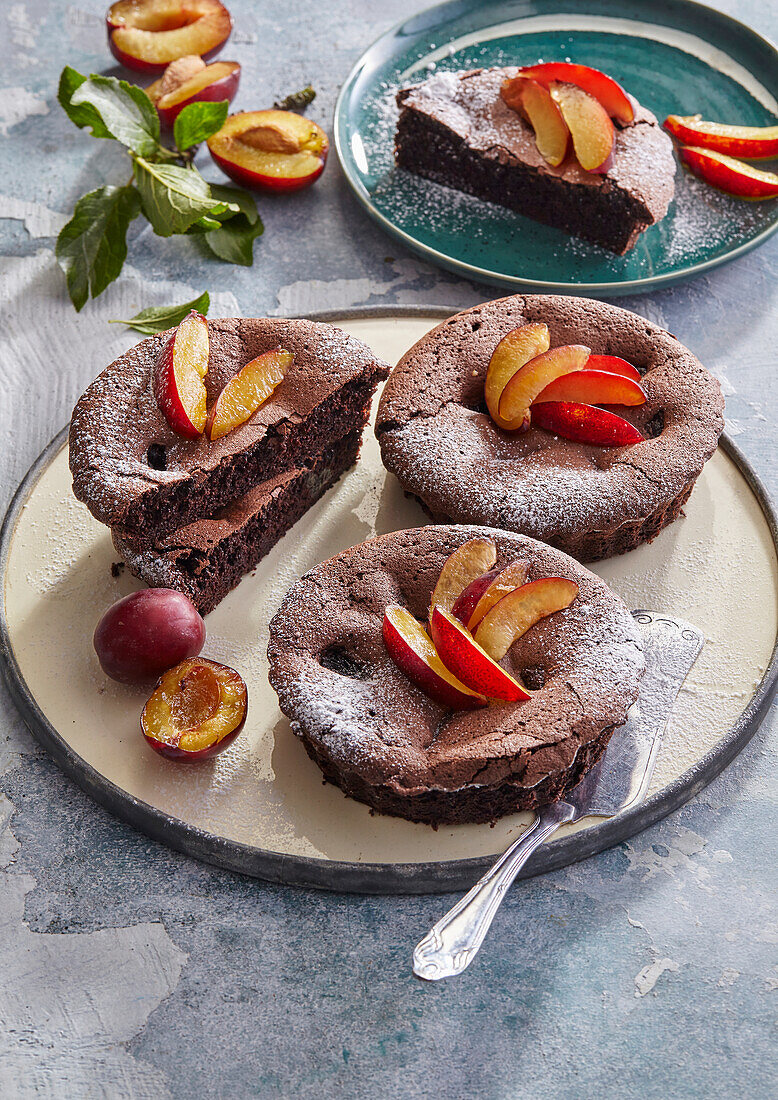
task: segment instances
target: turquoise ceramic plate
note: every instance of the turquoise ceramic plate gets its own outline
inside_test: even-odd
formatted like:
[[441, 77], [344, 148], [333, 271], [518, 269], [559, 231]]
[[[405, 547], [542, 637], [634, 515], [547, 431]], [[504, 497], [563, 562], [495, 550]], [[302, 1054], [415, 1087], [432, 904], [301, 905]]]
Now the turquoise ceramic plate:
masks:
[[347, 179], [362, 204], [387, 231], [430, 260], [461, 275], [502, 286], [615, 295], [646, 290], [694, 275], [736, 257], [764, 240], [778, 228], [778, 200], [756, 203], [728, 198], [677, 168], [675, 199], [665, 220], [645, 233], [633, 251], [623, 258], [501, 208], [418, 178], [394, 167], [392, 150], [396, 111], [393, 95], [398, 87], [421, 79], [428, 71], [572, 59], [609, 72], [662, 120], [668, 113], [701, 114], [706, 118], [756, 126], [772, 124], [778, 114], [778, 49], [744, 25], [707, 7], [684, 0], [456, 0], [428, 10], [389, 31], [364, 54], [344, 85], [335, 112], [335, 142]]

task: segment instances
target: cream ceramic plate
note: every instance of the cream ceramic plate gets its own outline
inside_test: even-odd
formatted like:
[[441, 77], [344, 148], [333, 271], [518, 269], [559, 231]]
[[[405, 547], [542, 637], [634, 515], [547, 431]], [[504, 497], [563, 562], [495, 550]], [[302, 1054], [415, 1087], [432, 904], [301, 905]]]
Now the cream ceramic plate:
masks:
[[[9, 683], [30, 725], [64, 769], [112, 811], [170, 845], [220, 865], [277, 880], [345, 889], [388, 892], [454, 889], [473, 881], [479, 868], [517, 836], [530, 816], [507, 817], [494, 826], [461, 826], [437, 829], [375, 814], [327, 784], [290, 731], [267, 681], [267, 626], [291, 582], [319, 561], [371, 535], [425, 523], [424, 515], [382, 467], [376, 440], [367, 432], [361, 462], [309, 512], [207, 620], [206, 655], [239, 668], [249, 686], [250, 710], [246, 728], [228, 752], [212, 761], [186, 766], [165, 761], [147, 747], [137, 728], [145, 692], [114, 684], [101, 673], [90, 640], [98, 616], [111, 602], [139, 586], [127, 573], [114, 579], [110, 565], [118, 559], [108, 534], [71, 495], [65, 440], [56, 441], [29, 474], [9, 515], [3, 535], [4, 642]], [[576, 832], [543, 847], [529, 874], [581, 858], [645, 827], [692, 795], [733, 757], [755, 727], [775, 676], [767, 675], [776, 640], [778, 572], [769, 503], [740, 456], [728, 445], [707, 464], [683, 517], [648, 546], [594, 567], [631, 606], [676, 612], [699, 626], [708, 640], [678, 700], [659, 760], [649, 802], [609, 824], [590, 819]], [[341, 316], [339, 323], [392, 363], [446, 313], [428, 310], [405, 315], [398, 311]]]

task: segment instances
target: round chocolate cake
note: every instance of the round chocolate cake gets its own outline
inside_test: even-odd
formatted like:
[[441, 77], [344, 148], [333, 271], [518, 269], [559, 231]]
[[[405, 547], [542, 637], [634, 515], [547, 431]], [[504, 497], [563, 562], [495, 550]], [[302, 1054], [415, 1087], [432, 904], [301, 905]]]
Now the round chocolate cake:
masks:
[[[270, 681], [293, 728], [326, 778], [376, 810], [431, 824], [492, 821], [505, 814], [555, 801], [572, 788], [603, 753], [613, 730], [625, 721], [629, 706], [635, 701], [644, 667], [641, 637], [629, 611], [604, 582], [562, 552], [520, 535], [471, 526], [434, 526], [391, 533], [350, 548], [307, 573], [288, 593], [270, 625]], [[519, 703], [494, 703], [481, 710], [447, 711], [418, 689], [392, 661], [381, 634], [385, 608], [396, 602], [424, 621], [441, 567], [452, 552], [468, 540], [480, 537], [494, 540], [499, 568], [519, 559], [529, 561], [529, 580], [558, 575], [577, 582], [581, 591], [570, 607], [537, 623], [511, 646], [501, 664], [531, 691], [530, 699]]]
[[[622, 309], [590, 299], [529, 295], [491, 301], [455, 315], [431, 331], [404, 355], [385, 385], [375, 425], [384, 464], [437, 522], [476, 523], [523, 533], [560, 548], [584, 562], [623, 553], [650, 539], [678, 516], [704, 464], [715, 451], [723, 426], [723, 400], [718, 382], [676, 338], [650, 321]], [[583, 344], [595, 354], [619, 356], [640, 370], [646, 404], [616, 410], [642, 432], [645, 441], [628, 446], [609, 447], [573, 442], [538, 428], [521, 433], [501, 431], [489, 415], [483, 398], [486, 373], [494, 348], [511, 329], [533, 322], [544, 322], [550, 331], [551, 345]]]

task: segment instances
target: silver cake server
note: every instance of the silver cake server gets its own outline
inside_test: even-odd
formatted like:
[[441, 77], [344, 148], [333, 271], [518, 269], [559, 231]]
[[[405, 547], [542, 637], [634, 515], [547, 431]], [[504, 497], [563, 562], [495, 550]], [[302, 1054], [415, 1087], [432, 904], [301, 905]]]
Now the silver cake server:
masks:
[[562, 825], [588, 815], [611, 817], [639, 803], [646, 794], [671, 710], [680, 689], [704, 644], [704, 636], [691, 624], [663, 613], [637, 610], [632, 613], [643, 633], [646, 664], [638, 701], [631, 708], [626, 723], [615, 732], [602, 759], [563, 800], [545, 806], [525, 832], [459, 902], [426, 934], [414, 950], [413, 971], [419, 978], [434, 981], [463, 972], [475, 956], [509, 887], [533, 851]]

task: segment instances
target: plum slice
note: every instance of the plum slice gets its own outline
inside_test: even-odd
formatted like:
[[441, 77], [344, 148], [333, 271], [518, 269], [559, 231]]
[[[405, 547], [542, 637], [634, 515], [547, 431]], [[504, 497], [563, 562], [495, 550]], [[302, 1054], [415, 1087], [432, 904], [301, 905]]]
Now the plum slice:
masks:
[[487, 371], [485, 385], [485, 400], [491, 417], [498, 426], [508, 430], [523, 428], [524, 415], [517, 424], [500, 416], [500, 400], [507, 383], [528, 363], [550, 349], [550, 335], [546, 323], [532, 323], [511, 329], [500, 341], [491, 356]]
[[755, 201], [770, 199], [778, 197], [778, 174], [761, 170], [736, 158], [703, 148], [691, 146], [682, 146], [679, 150], [679, 156], [682, 161], [694, 174], [710, 185], [734, 197]]
[[586, 369], [600, 371], [607, 373], [616, 374], [631, 379], [637, 383], [641, 382], [641, 374], [632, 364], [617, 356], [601, 354], [592, 354], [587, 361]]
[[532, 423], [534, 427], [542, 428], [568, 440], [606, 447], [629, 446], [646, 441], [641, 432], [628, 421], [609, 411], [587, 404], [574, 401], [543, 401], [532, 406]]
[[510, 702], [524, 701], [529, 698], [529, 693], [487, 653], [462, 624], [449, 613], [436, 606], [433, 610], [430, 627], [433, 642], [447, 668], [463, 683], [469, 688], [493, 699]]
[[568, 607], [579, 594], [579, 585], [563, 577], [546, 577], [527, 583], [507, 594], [485, 615], [475, 632], [475, 641], [495, 662], [501, 660], [515, 642], [540, 620]]
[[205, 658], [195, 657], [186, 660], [163, 674], [144, 708], [141, 718], [141, 728], [146, 741], [159, 754], [174, 760], [195, 760], [214, 756], [228, 746], [239, 733], [245, 721], [248, 708], [247, 688], [240, 674], [230, 667]]
[[703, 148], [734, 157], [752, 160], [772, 159], [778, 156], [778, 125], [763, 127], [740, 126], [702, 120], [701, 114], [691, 116], [669, 115], [662, 125], [671, 135], [686, 145]]
[[609, 115], [623, 123], [634, 122], [634, 108], [632, 99], [617, 82], [603, 72], [588, 66], [567, 62], [548, 62], [523, 67], [513, 81], [509, 81], [504, 94], [510, 96], [512, 91], [511, 85], [520, 80], [529, 78], [548, 87], [555, 82], [566, 82], [576, 86], [598, 100]]
[[497, 553], [495, 543], [490, 539], [473, 539], [464, 543], [448, 557], [443, 566], [430, 600], [430, 617], [435, 606], [439, 606], [449, 612], [466, 587], [493, 567], [496, 561]]
[[441, 706], [452, 709], [471, 709], [485, 706], [487, 701], [481, 694], [462, 683], [444, 664], [434, 644], [424, 629], [408, 610], [397, 605], [391, 605], [386, 608], [383, 624], [383, 638], [390, 656], [399, 669], [426, 694]]
[[207, 421], [206, 427], [210, 440], [217, 440], [247, 421], [272, 394], [281, 382], [293, 361], [293, 353], [279, 348], [262, 354], [247, 363], [224, 387], [212, 409]]
[[540, 403], [553, 401], [580, 402], [596, 405], [615, 405], [636, 406], [646, 403], [646, 393], [638, 383], [627, 377], [612, 372], [588, 369], [588, 362], [586, 368], [560, 377], [548, 384], [535, 400], [533, 410]]
[[204, 380], [208, 370], [209, 356], [209, 335], [206, 318], [193, 310], [178, 326], [165, 341], [153, 369], [152, 386], [158, 404], [170, 427], [178, 434], [189, 439], [197, 439], [204, 431], [207, 415], [207, 393]]
[[454, 605], [452, 614], [472, 632], [487, 613], [502, 597], [525, 583], [530, 564], [527, 560], [516, 560], [501, 570], [495, 569], [478, 578], [467, 587]]
[[615, 135], [613, 124], [606, 110], [598, 100], [574, 84], [560, 83], [550, 84], [550, 94], [559, 107], [563, 118], [571, 133], [574, 151], [579, 163], [587, 171], [604, 174], [611, 166]]
[[563, 162], [567, 153], [570, 137], [570, 132], [559, 107], [546, 87], [532, 80], [519, 77], [507, 82], [508, 88], [504, 85], [501, 94], [507, 105], [526, 118], [534, 130], [536, 143], [539, 152], [550, 165], [557, 166]]

